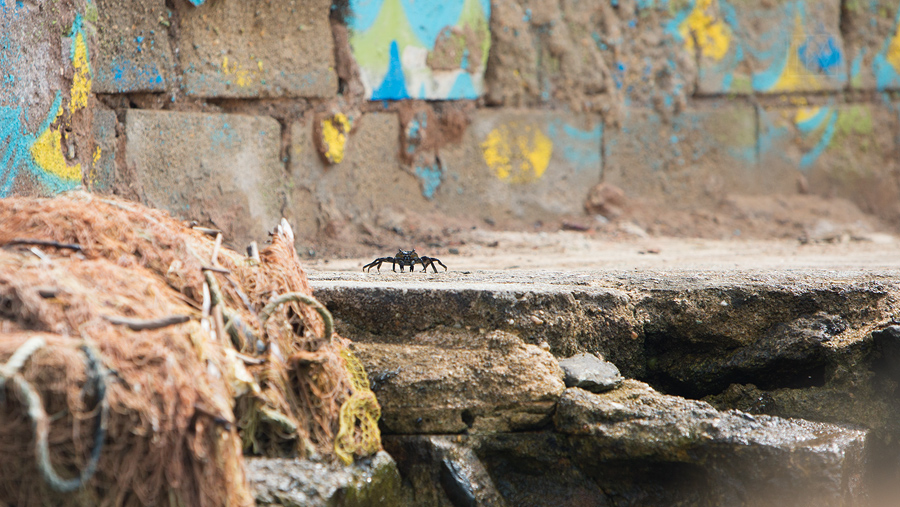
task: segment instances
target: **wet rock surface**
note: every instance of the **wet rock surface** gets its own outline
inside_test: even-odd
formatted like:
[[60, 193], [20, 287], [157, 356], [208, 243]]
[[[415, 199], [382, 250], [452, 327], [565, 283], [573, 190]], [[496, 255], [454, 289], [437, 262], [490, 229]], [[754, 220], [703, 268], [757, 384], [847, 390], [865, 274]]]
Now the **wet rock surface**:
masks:
[[555, 417], [556, 429], [559, 433], [586, 438], [572, 439], [574, 452], [582, 462], [617, 460], [687, 463], [699, 466], [708, 479], [709, 494], [727, 504], [745, 504], [770, 505], [795, 495], [806, 505], [834, 505], [858, 503], [852, 491], [846, 489], [847, 484], [861, 481], [866, 431], [844, 426], [768, 416], [753, 416], [736, 410], [718, 411], [708, 403], [660, 394], [642, 382], [627, 380], [619, 389], [599, 395], [575, 388], [566, 391], [559, 403]]
[[[422, 488], [423, 505], [522, 505], [892, 505], [900, 493], [900, 403], [898, 399], [900, 343], [900, 273], [894, 270], [786, 270], [782, 271], [506, 272], [455, 272], [417, 276], [332, 273], [310, 277], [317, 294], [337, 316], [339, 329], [365, 347], [408, 347], [439, 331], [478, 336], [495, 329], [517, 335], [527, 344], [546, 344], [559, 359], [586, 352], [610, 359], [627, 378], [618, 388], [599, 394], [568, 388], [555, 406], [554, 426], [536, 425], [523, 432], [478, 433], [458, 425], [457, 436], [437, 436], [435, 431], [405, 429], [385, 439], [386, 449], [396, 458], [404, 481]], [[482, 375], [454, 377], [454, 385], [485, 390]], [[427, 364], [426, 353], [406, 357], [410, 364]], [[457, 451], [427, 451], [440, 443]], [[380, 393], [387, 404], [398, 394]], [[379, 366], [380, 376], [395, 370]], [[440, 394], [437, 382], [427, 388]]]
[[393, 505], [400, 506], [409, 505], [408, 490], [403, 486], [394, 461], [388, 453], [381, 451], [373, 457], [348, 466], [312, 460], [269, 458], [247, 458], [246, 463], [248, 480], [254, 490], [257, 504], [284, 507], [318, 507]]
[[441, 433], [514, 431], [534, 428], [548, 424], [557, 400], [564, 389], [561, 371], [553, 355], [536, 346], [525, 344], [517, 336], [500, 331], [482, 334], [447, 330], [419, 334], [408, 344], [355, 344], [354, 351], [366, 367], [372, 387], [382, 407], [382, 428], [385, 433]]
[[610, 390], [619, 386], [623, 380], [617, 367], [608, 361], [604, 361], [592, 354], [582, 353], [560, 361], [559, 363], [565, 375], [564, 380], [566, 387], [578, 387], [596, 393]]

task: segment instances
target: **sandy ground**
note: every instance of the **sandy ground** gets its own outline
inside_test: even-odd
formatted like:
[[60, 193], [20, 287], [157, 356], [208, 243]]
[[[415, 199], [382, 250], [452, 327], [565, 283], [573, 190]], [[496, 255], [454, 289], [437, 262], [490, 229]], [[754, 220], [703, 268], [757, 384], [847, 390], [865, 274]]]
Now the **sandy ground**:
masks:
[[398, 215], [386, 223], [357, 228], [345, 226], [343, 235], [309, 249], [300, 248], [304, 266], [313, 271], [360, 271], [363, 265], [378, 257], [393, 256], [399, 249], [415, 248], [418, 254], [439, 258], [453, 271], [497, 270], [554, 270], [558, 271], [625, 270], [888, 269], [900, 268], [900, 228], [864, 212], [848, 201], [807, 195], [785, 196], [728, 196], [715, 206], [698, 209], [675, 210], [660, 204], [626, 200], [620, 208], [611, 209], [614, 219], [597, 214], [558, 218], [536, 223], [496, 222], [491, 219], [455, 219], [437, 214], [428, 216]]
[[[582, 233], [568, 231], [532, 233], [473, 231], [464, 245], [448, 250], [459, 253], [439, 254], [440, 259], [453, 271], [500, 270], [537, 270], [568, 271], [603, 270], [612, 271], [645, 270], [764, 270], [826, 269], [843, 270], [870, 269], [875, 270], [900, 269], [900, 239], [885, 233], [872, 233], [854, 238], [844, 236], [829, 242], [802, 242], [797, 239], [749, 240], [719, 240], [688, 238], [656, 237], [611, 240], [590, 237]], [[305, 260], [304, 265], [311, 271], [358, 271], [375, 257], [358, 258]], [[373, 256], [390, 256], [392, 252], [373, 252]], [[439, 256], [426, 250], [419, 250], [420, 255]], [[381, 268], [390, 271], [390, 264]]]

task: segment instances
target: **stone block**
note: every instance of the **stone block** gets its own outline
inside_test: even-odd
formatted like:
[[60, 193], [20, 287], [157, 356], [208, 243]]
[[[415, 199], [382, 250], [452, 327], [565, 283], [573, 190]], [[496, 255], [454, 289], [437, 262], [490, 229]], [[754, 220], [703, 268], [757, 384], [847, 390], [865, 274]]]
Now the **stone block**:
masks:
[[359, 67], [366, 98], [374, 100], [397, 100], [409, 98], [438, 100], [457, 99], [475, 99], [482, 95], [484, 85], [484, 74], [491, 42], [489, 23], [491, 16], [491, 3], [487, 0], [460, 0], [449, 2], [412, 2], [397, 0], [378, 1], [350, 0], [347, 20], [350, 31], [349, 41], [353, 57]]
[[696, 71], [692, 53], [685, 50], [682, 42], [666, 29], [671, 17], [669, 9], [651, 2], [591, 0], [565, 0], [559, 3], [540, 0], [501, 0], [495, 3], [491, 24], [493, 44], [486, 74], [488, 87], [487, 100], [492, 104], [521, 107], [542, 104], [565, 105], [575, 111], [604, 112], [617, 111], [622, 102], [669, 109], [681, 108], [692, 91]]
[[722, 0], [705, 0], [691, 3], [676, 13], [669, 27], [691, 53], [699, 53], [699, 93], [778, 93], [840, 90], [846, 85], [848, 66], [841, 30], [841, 0], [774, 0], [770, 2], [738, 2]]
[[897, 137], [899, 105], [878, 106], [866, 104], [824, 105], [821, 106], [771, 108], [760, 112], [760, 162], [765, 167], [801, 178], [803, 190], [822, 195], [844, 197], [853, 201], [863, 210], [893, 220], [900, 218], [900, 208], [897, 203], [900, 196], [900, 184]]
[[78, 187], [82, 182], [82, 167], [90, 160], [86, 142], [90, 137], [90, 115], [84, 113], [91, 97], [92, 72], [90, 58], [93, 41], [85, 16], [89, 6], [84, 0], [79, 0], [49, 9], [33, 2], [4, 2], [0, 8], [0, 95], [0, 197], [11, 195], [50, 195]]
[[175, 216], [213, 225], [225, 231], [225, 241], [241, 251], [252, 239], [262, 243], [271, 229], [276, 225], [289, 201], [290, 192], [280, 155], [281, 139], [280, 125], [270, 117], [135, 110], [126, 112], [126, 162], [134, 173], [144, 201], [151, 206], [167, 210]]
[[850, 62], [850, 83], [853, 88], [869, 90], [891, 90], [900, 88], [900, 22], [900, 6], [893, 0], [877, 0], [866, 2], [846, 2], [844, 17], [847, 28], [845, 36], [848, 48], [848, 58]]
[[717, 202], [725, 191], [762, 192], [778, 187], [779, 181], [771, 179], [769, 173], [756, 166], [756, 114], [753, 108], [742, 106], [729, 106], [691, 111], [675, 116], [667, 123], [656, 113], [646, 109], [629, 109], [619, 129], [607, 133], [604, 182], [619, 186], [629, 196], [658, 199], [672, 204], [693, 205], [704, 201]]
[[423, 191], [430, 191], [438, 208], [450, 214], [463, 215], [479, 214], [496, 219], [545, 219], [550, 215], [583, 214], [583, 202], [590, 188], [601, 180], [601, 147], [603, 128], [598, 117], [590, 115], [577, 115], [540, 111], [485, 110], [473, 115], [472, 121], [460, 143], [445, 145], [441, 150], [439, 168], [416, 168], [423, 184]]
[[169, 31], [171, 12], [166, 7], [164, 0], [136, 0], [128, 3], [111, 0], [97, 0], [97, 10], [99, 14], [98, 50], [95, 54], [95, 73], [94, 92], [104, 93], [161, 92], [172, 82], [173, 60], [169, 42]]
[[94, 110], [92, 130], [95, 147], [91, 161], [91, 167], [86, 176], [87, 187], [96, 192], [107, 193], [111, 192], [116, 181], [116, 158], [117, 150], [116, 127], [117, 121], [116, 112], [99, 108]]
[[366, 367], [372, 387], [382, 408], [381, 424], [386, 433], [401, 434], [434, 433], [495, 433], [538, 428], [549, 421], [558, 398], [565, 388], [562, 372], [555, 358], [549, 353], [536, 346], [526, 344], [515, 335], [500, 331], [480, 335], [466, 331], [432, 332], [417, 335], [413, 345], [373, 344], [356, 344], [355, 352]]
[[[400, 128], [397, 115], [389, 113], [369, 113], [355, 118], [345, 116], [350, 127], [349, 133], [339, 142], [338, 135], [329, 143], [327, 153], [321, 155], [314, 141], [314, 121], [332, 122], [337, 115], [328, 117], [310, 115], [292, 125], [290, 156], [291, 175], [296, 195], [293, 206], [295, 230], [299, 241], [323, 230], [332, 236], [339, 234], [345, 224], [352, 222], [374, 224], [385, 214], [423, 211], [427, 202], [421, 195], [416, 177], [402, 167], [400, 159]], [[332, 165], [324, 162], [322, 156], [341, 161]]]
[[576, 465], [596, 464], [613, 459], [622, 464], [636, 459], [646, 462], [678, 463], [685, 468], [692, 465], [703, 469], [707, 479], [703, 485], [719, 499], [715, 504], [729, 504], [752, 493], [752, 505], [858, 505], [865, 496], [859, 489], [848, 485], [863, 478], [867, 431], [848, 426], [760, 415], [755, 416], [734, 410], [718, 411], [705, 402], [661, 394], [640, 381], [626, 380], [619, 389], [596, 395], [577, 388], [568, 388], [559, 401], [555, 417], [556, 431], [574, 436], [570, 440]]
[[334, 67], [334, 47], [329, 18], [331, 4], [330, 0], [278, 1], [264, 1], [222, 0], [180, 10], [180, 28], [178, 36], [184, 91], [190, 96], [239, 98], [260, 97], [330, 97], [336, 95], [338, 83]]

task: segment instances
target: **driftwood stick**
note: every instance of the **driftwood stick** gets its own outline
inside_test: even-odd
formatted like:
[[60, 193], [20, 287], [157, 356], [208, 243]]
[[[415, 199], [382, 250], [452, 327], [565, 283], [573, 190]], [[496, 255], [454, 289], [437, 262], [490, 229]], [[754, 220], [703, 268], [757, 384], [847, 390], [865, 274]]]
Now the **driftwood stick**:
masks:
[[197, 226], [193, 226], [192, 229], [207, 235], [214, 236], [221, 234], [222, 230], [208, 228]]
[[16, 238], [8, 242], [3, 246], [28, 245], [32, 245], [49, 247], [53, 247], [61, 249], [67, 249], [81, 252], [83, 249], [82, 245], [62, 243], [50, 240]]
[[190, 316], [186, 315], [176, 315], [164, 317], [156, 319], [137, 319], [103, 315], [104, 319], [116, 325], [123, 325], [134, 331], [149, 330], [153, 330], [184, 323], [190, 321]]
[[222, 234], [217, 234], [215, 240], [214, 247], [211, 258], [211, 262], [212, 266], [217, 267], [218, 265], [218, 260], [217, 260], [219, 252], [223, 239]]
[[231, 272], [230, 270], [223, 268], [219, 267], [207, 266], [201, 266], [201, 270], [206, 271], [210, 271], [218, 273], [226, 274], [230, 274]]

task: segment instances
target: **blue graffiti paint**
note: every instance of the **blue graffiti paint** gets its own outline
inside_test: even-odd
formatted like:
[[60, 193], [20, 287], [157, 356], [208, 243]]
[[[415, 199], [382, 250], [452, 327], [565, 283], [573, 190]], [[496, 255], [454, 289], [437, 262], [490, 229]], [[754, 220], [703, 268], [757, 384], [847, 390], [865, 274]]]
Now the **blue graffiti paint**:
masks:
[[887, 59], [884, 53], [879, 53], [873, 58], [872, 69], [876, 79], [876, 86], [878, 90], [884, 90], [900, 82], [900, 75]]
[[349, 7], [351, 13], [347, 20], [350, 29], [357, 32], [362, 32], [368, 30], [375, 22], [381, 10], [384, 0], [350, 0]]
[[432, 200], [442, 181], [442, 172], [441, 167], [437, 164], [421, 167], [416, 167], [415, 173], [419, 178], [422, 184], [422, 188], [423, 196], [430, 200]]
[[406, 128], [407, 153], [410, 155], [414, 153], [423, 140], [424, 132], [427, 127], [427, 114], [423, 112], [422, 113], [418, 113], [411, 119]]
[[822, 126], [830, 117], [833, 111], [830, 107], [821, 107], [817, 113], [811, 117], [803, 121], [795, 123], [798, 129], [802, 134], [807, 134], [811, 133]]
[[468, 49], [464, 49], [460, 64], [460, 68], [467, 71], [468, 70], [470, 65], [469, 62], [469, 53]]
[[450, 0], [434, 1], [412, 0], [400, 0], [411, 28], [417, 37], [427, 49], [433, 50], [436, 39], [440, 32], [447, 26], [452, 26], [456, 24], [464, 6], [466, 0]]
[[38, 182], [50, 193], [57, 193], [77, 187], [81, 182], [72, 182], [63, 180], [54, 174], [43, 171], [34, 160], [31, 154], [31, 150], [39, 135], [50, 128], [62, 106], [62, 94], [57, 92], [48, 114], [34, 134], [26, 131], [23, 108], [0, 107], [0, 166], [0, 197], [5, 197], [9, 195], [17, 177], [22, 169], [29, 171]]
[[[807, 169], [815, 163], [815, 162], [830, 144], [836, 130], [836, 125], [838, 117], [838, 112], [832, 110], [831, 115], [819, 141], [813, 149], [806, 153], [801, 157], [800, 166], [801, 169]], [[822, 108], [826, 110], [831, 108]]]
[[483, 11], [485, 15], [484, 19], [488, 20], [490, 19], [491, 7], [491, 0], [480, 0], [480, 3]]
[[396, 40], [391, 42], [390, 51], [390, 57], [388, 71], [378, 89], [374, 90], [372, 95], [371, 100], [400, 100], [410, 98], [406, 88], [405, 81], [399, 55], [399, 48]]
[[855, 58], [853, 60], [851, 64], [850, 76], [851, 80], [859, 78], [861, 74], [863, 60], [866, 53], [867, 48], [863, 47], [859, 51]]
[[160, 90], [164, 88], [165, 82], [158, 66], [152, 63], [139, 65], [131, 58], [116, 55], [111, 62], [108, 69], [98, 66], [96, 73], [97, 81], [109, 84], [115, 91], [124, 92], [147, 89], [152, 90]]
[[599, 169], [601, 165], [602, 125], [597, 124], [594, 128], [587, 130], [581, 129], [559, 120], [554, 120], [547, 126], [547, 133], [554, 144], [554, 153], [561, 153], [564, 158], [573, 165], [576, 171], [584, 170]]
[[[887, 57], [891, 44], [891, 37], [888, 37], [883, 43], [881, 51], [873, 57], [872, 70], [876, 80], [876, 86], [878, 90], [884, 90], [890, 87], [894, 87], [900, 83], [900, 74], [898, 74], [897, 69], [888, 61]], [[894, 27], [900, 27], [900, 9], [898, 9], [895, 19]], [[869, 8], [874, 11], [876, 5]], [[872, 18], [874, 22], [874, 16]]]
[[448, 94], [447, 99], [477, 99], [479, 95], [475, 88], [470, 75], [466, 72], [461, 72], [455, 81], [453, 86]]
[[220, 148], [227, 149], [240, 143], [240, 138], [233, 127], [227, 122], [223, 123], [220, 128], [210, 120], [204, 120], [205, 124], [203, 130], [210, 133], [210, 141], [211, 145], [214, 150]]
[[528, 23], [531, 21], [532, 17], [532, 12], [530, 8], [526, 8], [525, 10], [525, 14], [523, 16], [523, 22]]
[[825, 44], [818, 44], [811, 48], [809, 42], [800, 45], [797, 49], [799, 58], [808, 67], [812, 65], [816, 67], [819, 71], [827, 73], [835, 67], [841, 66], [842, 58], [842, 54], [835, 44], [833, 39], [830, 35]]
[[194, 6], [198, 6], [202, 5], [205, 1], [206, 0], [189, 0]]

